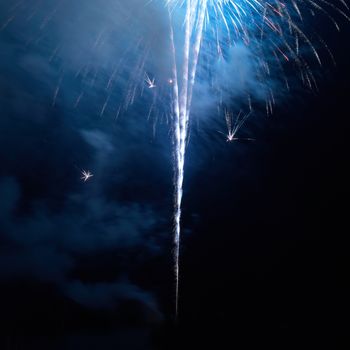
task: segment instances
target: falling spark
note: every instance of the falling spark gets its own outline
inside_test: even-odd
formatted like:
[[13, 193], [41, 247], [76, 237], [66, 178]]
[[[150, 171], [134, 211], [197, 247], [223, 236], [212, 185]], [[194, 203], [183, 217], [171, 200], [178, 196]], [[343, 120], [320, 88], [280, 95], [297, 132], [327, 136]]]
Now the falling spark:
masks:
[[155, 82], [155, 78], [151, 79], [147, 74], [146, 72], [145, 77], [145, 81], [149, 89], [152, 89], [156, 87]]
[[81, 175], [81, 181], [82, 179], [85, 183], [86, 182], [91, 178], [94, 176], [90, 171], [88, 171], [82, 170], [81, 173], [82, 177]]
[[227, 142], [240, 141], [255, 141], [255, 139], [253, 138], [246, 138], [236, 137], [237, 133], [245, 123], [249, 117], [252, 113], [252, 112], [242, 116], [242, 111], [240, 111], [233, 125], [233, 116], [231, 112], [225, 111], [225, 117], [227, 128], [227, 133], [224, 133], [220, 131], [218, 131], [226, 136], [226, 140]]

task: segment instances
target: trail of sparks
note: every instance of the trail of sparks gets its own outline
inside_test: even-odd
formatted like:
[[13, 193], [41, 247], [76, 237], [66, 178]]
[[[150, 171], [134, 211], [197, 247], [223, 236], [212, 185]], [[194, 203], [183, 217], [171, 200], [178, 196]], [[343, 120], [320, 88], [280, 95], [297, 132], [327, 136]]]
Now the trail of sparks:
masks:
[[[198, 0], [188, 0], [186, 5], [185, 26], [184, 48], [183, 52], [181, 82], [178, 81], [178, 68], [176, 62], [176, 53], [173, 30], [171, 25], [170, 35], [173, 58], [173, 104], [175, 119], [175, 155], [176, 163], [174, 217], [175, 224], [174, 241], [175, 297], [175, 312], [176, 318], [178, 313], [179, 281], [179, 263], [181, 224], [181, 208], [183, 193], [183, 185], [186, 143], [188, 131], [189, 116], [198, 60], [199, 53], [203, 32], [204, 19], [206, 10], [207, 0], [202, 0], [197, 13]], [[191, 39], [194, 35], [193, 51], [190, 50]], [[181, 86], [181, 90], [179, 92], [179, 82]], [[196, 13], [199, 19], [195, 20]]]
[[[204, 35], [205, 24], [213, 18], [215, 23], [211, 41], [216, 42], [216, 49], [218, 56], [223, 56], [223, 50], [219, 37], [219, 26], [223, 27], [226, 34], [226, 40], [229, 46], [240, 41], [247, 45], [256, 45], [256, 49], [263, 55], [265, 49], [262, 45], [262, 39], [265, 38], [267, 45], [276, 61], [278, 66], [282, 67], [281, 59], [288, 63], [291, 59], [297, 64], [302, 81], [312, 90], [313, 85], [317, 87], [314, 77], [307, 63], [302, 57], [299, 50], [300, 40], [303, 40], [313, 53], [318, 63], [322, 65], [321, 59], [317, 50], [292, 17], [296, 16], [301, 23], [303, 18], [300, 8], [304, 3], [319, 10], [327, 15], [326, 11], [313, 0], [298, 1], [292, 0], [288, 3], [277, 0], [266, 1], [258, 0], [165, 0], [168, 8], [170, 23], [170, 37], [173, 60], [171, 81], [173, 86], [173, 106], [175, 145], [175, 168], [174, 225], [174, 262], [175, 284], [175, 315], [177, 319], [179, 300], [179, 265], [181, 230], [181, 209], [182, 205], [185, 157], [187, 139], [192, 98], [201, 46]], [[184, 32], [182, 51], [182, 58], [179, 65], [177, 59], [177, 49], [174, 38], [174, 31], [172, 23], [173, 10], [177, 7], [185, 7]], [[238, 116], [236, 122], [232, 126], [232, 115], [226, 110], [225, 115], [228, 130], [227, 141], [246, 140], [255, 141], [251, 138], [239, 138], [235, 135], [252, 113], [250, 97], [248, 97], [250, 112], [242, 117]], [[268, 88], [269, 92], [266, 98], [266, 104], [267, 114], [271, 114], [275, 100], [272, 90]], [[344, 12], [326, 0], [319, 0], [323, 5], [333, 8], [349, 21], [349, 18]], [[261, 66], [266, 75], [271, 75], [269, 63], [259, 56], [257, 60], [262, 62]], [[292, 38], [295, 42], [295, 49], [288, 43]], [[147, 82], [150, 88], [155, 84], [149, 78]], [[344, 0], [339, 1], [344, 7], [348, 8]], [[336, 26], [339, 29], [337, 24], [332, 17], [328, 16]], [[287, 88], [289, 88], [287, 79], [285, 79]], [[321, 41], [329, 52], [328, 47]]]

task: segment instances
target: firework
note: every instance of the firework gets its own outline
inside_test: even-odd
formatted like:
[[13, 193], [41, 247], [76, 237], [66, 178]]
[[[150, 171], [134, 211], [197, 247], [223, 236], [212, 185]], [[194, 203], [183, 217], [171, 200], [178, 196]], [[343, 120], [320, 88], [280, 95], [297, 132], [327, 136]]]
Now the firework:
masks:
[[[78, 60], [74, 60], [74, 78], [79, 84], [78, 90], [68, 96], [72, 96], [72, 110], [82, 108], [84, 102], [101, 95], [95, 115], [102, 117], [111, 114], [116, 118], [132, 106], [139, 96], [146, 95], [151, 102], [146, 117], [154, 116], [155, 123], [164, 115], [171, 121], [174, 137], [175, 178], [174, 183], [174, 251], [176, 294], [176, 315], [178, 311], [179, 277], [179, 261], [181, 230], [181, 214], [186, 146], [188, 139], [188, 132], [197, 95], [196, 88], [200, 85], [205, 87], [213, 102], [217, 104], [227, 131], [223, 133], [227, 142], [255, 139], [239, 137], [240, 130], [255, 113], [255, 107], [262, 102], [268, 115], [272, 113], [281, 89], [290, 90], [289, 72], [310, 90], [317, 90], [317, 82], [313, 70], [315, 64], [322, 66], [325, 59], [321, 52], [326, 52], [334, 62], [333, 56], [326, 43], [312, 27], [311, 22], [317, 22], [319, 15], [328, 20], [338, 31], [340, 27], [335, 18], [344, 18], [349, 21], [348, 8], [345, 0], [153, 0], [146, 2], [141, 1], [141, 5], [137, 2], [125, 5], [122, 1], [105, 1], [112, 16], [102, 21], [101, 28], [88, 16], [88, 27], [94, 26], [84, 44], [73, 36], [71, 49], [78, 44], [83, 47]], [[0, 25], [0, 32], [8, 30], [17, 21], [24, 24], [21, 32], [26, 33], [25, 23], [36, 22], [40, 30], [26, 38], [26, 47], [43, 42], [43, 49], [49, 47], [49, 63], [59, 68], [52, 92], [52, 107], [62, 103], [63, 86], [73, 64], [67, 58], [65, 63], [61, 55], [67, 42], [56, 42], [50, 47], [51, 40], [45, 40], [49, 27], [54, 25], [58, 13], [65, 19], [68, 13], [67, 6], [79, 3], [60, 0], [49, 2], [21, 1], [11, 7]], [[163, 21], [169, 23], [168, 44], [157, 45], [156, 27], [153, 22], [153, 13], [147, 18], [149, 6], [158, 8], [162, 8], [158, 14], [164, 15]], [[157, 70], [158, 56], [169, 58], [166, 75]], [[88, 6], [79, 6], [71, 19], [74, 24]], [[81, 178], [85, 183], [94, 175], [88, 171], [82, 171]], [[147, 22], [147, 33], [133, 29]], [[109, 54], [98, 60], [97, 56], [106, 46]], [[148, 20], [142, 20], [136, 13], [139, 6]], [[245, 73], [241, 68], [249, 65], [250, 79], [246, 79]], [[79, 29], [77, 25], [70, 28], [70, 36]], [[107, 45], [113, 41], [113, 55]], [[119, 37], [115, 41], [115, 32], [118, 28]], [[160, 52], [166, 46], [170, 52]], [[124, 15], [130, 4], [129, 14]], [[233, 104], [237, 109], [230, 108]]]
[[90, 178], [94, 176], [90, 171], [88, 171], [82, 170], [81, 175], [81, 180], [84, 180], [82, 181], [87, 182]]
[[[333, 9], [348, 20], [350, 19], [344, 11], [348, 10], [347, 4], [342, 0], [338, 2], [345, 10], [325, 0], [293, 0], [289, 1], [269, 0], [166, 0], [170, 21], [170, 38], [173, 57], [173, 65], [171, 78], [173, 89], [172, 96], [175, 142], [175, 159], [176, 163], [174, 213], [175, 228], [174, 232], [175, 296], [175, 313], [178, 314], [180, 236], [181, 232], [181, 208], [183, 193], [183, 187], [185, 156], [193, 91], [200, 58], [206, 64], [205, 79], [209, 80], [212, 92], [222, 96], [223, 91], [220, 87], [220, 82], [215, 76], [215, 68], [217, 60], [224, 59], [229, 55], [230, 48], [240, 45], [247, 47], [254, 57], [254, 65], [256, 69], [256, 79], [261, 85], [264, 92], [267, 114], [272, 113], [275, 98], [273, 90], [268, 84], [269, 78], [277, 68], [284, 79], [287, 89], [290, 89], [284, 71], [284, 64], [292, 62], [302, 82], [311, 89], [317, 89], [316, 80], [300, 46], [304, 44], [311, 51], [317, 63], [322, 66], [321, 57], [316, 47], [305, 33], [304, 16], [314, 15], [316, 10], [326, 15], [335, 25], [338, 30], [340, 28], [328, 11]], [[242, 116], [240, 111], [234, 124], [231, 112], [225, 110], [225, 118], [228, 130], [227, 141], [231, 142], [239, 139], [236, 134], [252, 113], [251, 98], [248, 92], [247, 100], [250, 109], [249, 113]], [[181, 47], [176, 44], [173, 22], [179, 12], [184, 14]], [[177, 51], [182, 51], [181, 59], [178, 59]], [[320, 38], [321, 42], [329, 52], [327, 45]], [[201, 48], [205, 53], [201, 58]], [[255, 140], [248, 137], [246, 140]]]
[[226, 136], [226, 140], [227, 142], [240, 141], [240, 140], [247, 141], [255, 141], [255, 139], [251, 138], [247, 138], [237, 137], [237, 133], [245, 123], [246, 121], [252, 113], [252, 112], [242, 116], [242, 111], [239, 112], [234, 122], [233, 121], [233, 117], [232, 113], [226, 110], [225, 113], [225, 117], [227, 129], [227, 133], [224, 133], [220, 131], [218, 131]]

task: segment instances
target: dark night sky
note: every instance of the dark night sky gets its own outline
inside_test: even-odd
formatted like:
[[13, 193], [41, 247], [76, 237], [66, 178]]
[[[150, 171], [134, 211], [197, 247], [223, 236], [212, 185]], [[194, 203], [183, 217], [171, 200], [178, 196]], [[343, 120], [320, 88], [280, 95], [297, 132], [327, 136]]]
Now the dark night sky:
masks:
[[[350, 27], [345, 21], [339, 34], [320, 23], [320, 31], [336, 58], [337, 68], [328, 61], [322, 69], [318, 68], [319, 92], [315, 94], [297, 89], [283, 99], [270, 117], [259, 115], [247, 123], [245, 132], [256, 137], [256, 142], [227, 144], [209, 123], [199, 121], [192, 126], [186, 161], [183, 212], [183, 240], [181, 254], [180, 309], [178, 325], [172, 325], [174, 296], [172, 262], [172, 149], [170, 127], [164, 122], [145, 119], [144, 98], [117, 120], [110, 109], [101, 118], [98, 111], [105, 97], [98, 89], [87, 87], [88, 92], [77, 109], [72, 107], [83, 86], [74, 77], [86, 48], [67, 28], [48, 27], [43, 30], [38, 29], [55, 1], [48, 1], [29, 24], [22, 22], [36, 2], [29, 1], [28, 6], [0, 30], [0, 312], [1, 328], [0, 349], [142, 349], [201, 348], [207, 345], [218, 348], [227, 341], [238, 348], [276, 344], [281, 349], [296, 346], [311, 348], [330, 339], [330, 329], [346, 330], [341, 316], [346, 299], [347, 255], [346, 244], [349, 185], [348, 155], [349, 145], [349, 44]], [[10, 1], [0, 1], [0, 27], [9, 17]], [[90, 169], [95, 177], [85, 183], [80, 180], [80, 169]], [[85, 56], [93, 62], [117, 53], [109, 48], [98, 56]], [[91, 7], [96, 28], [103, 17], [95, 7]], [[69, 44], [52, 59], [52, 51], [65, 40]], [[61, 87], [55, 102], [53, 97], [59, 82]]]

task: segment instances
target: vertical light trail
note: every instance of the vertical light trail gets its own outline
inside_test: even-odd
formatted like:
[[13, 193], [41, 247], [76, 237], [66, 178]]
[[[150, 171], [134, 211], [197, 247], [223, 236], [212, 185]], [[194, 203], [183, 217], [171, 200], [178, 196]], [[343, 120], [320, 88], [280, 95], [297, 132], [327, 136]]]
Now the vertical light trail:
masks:
[[203, 0], [201, 1], [200, 2], [200, 7], [198, 17], [196, 36], [193, 49], [193, 59], [192, 68], [190, 74], [189, 86], [188, 99], [188, 104], [187, 113], [189, 117], [191, 103], [192, 101], [193, 87], [194, 85], [197, 68], [197, 66], [199, 55], [201, 43], [202, 42], [204, 22], [207, 5], [207, 0]]
[[[195, 79], [204, 23], [204, 19], [206, 10], [207, 0], [188, 0], [186, 4], [186, 10], [184, 28], [184, 36], [183, 55], [181, 67], [181, 82], [178, 81], [178, 75], [176, 60], [176, 52], [173, 29], [171, 24], [170, 32], [171, 46], [173, 58], [173, 111], [175, 122], [175, 160], [176, 164], [175, 175], [174, 223], [175, 224], [174, 235], [174, 262], [175, 284], [175, 315], [177, 318], [178, 312], [179, 282], [179, 263], [181, 230], [181, 209], [183, 193], [183, 187], [185, 156], [188, 127], [192, 96]], [[193, 50], [191, 53], [191, 40], [194, 36]], [[169, 10], [170, 18], [171, 22], [171, 15]], [[181, 88], [179, 94], [179, 85]]]
[[[179, 255], [180, 233], [181, 204], [182, 196], [182, 180], [180, 180], [180, 174], [181, 164], [179, 148], [181, 136], [180, 125], [179, 91], [177, 74], [176, 53], [172, 23], [170, 10], [169, 9], [170, 31], [170, 38], [173, 61], [172, 63], [173, 85], [173, 112], [175, 120], [174, 124], [175, 144], [175, 158], [176, 162], [175, 177], [175, 185], [174, 208], [174, 221], [175, 225], [174, 240], [174, 262], [175, 284], [175, 317], [177, 317], [178, 309], [178, 299], [179, 277]], [[178, 191], [181, 186], [181, 192]]]
[[[272, 72], [281, 74], [289, 92], [289, 85], [283, 67], [292, 61], [301, 79], [302, 83], [312, 90], [316, 83], [315, 79], [308, 62], [303, 56], [299, 48], [301, 39], [320, 65], [322, 60], [312, 43], [302, 29], [304, 25], [301, 13], [300, 6], [305, 4], [305, 10], [310, 10], [312, 14], [317, 10], [325, 15], [339, 28], [331, 15], [313, 0], [181, 0], [164, 0], [168, 8], [170, 23], [170, 36], [172, 56], [172, 98], [174, 125], [174, 144], [175, 171], [174, 186], [175, 190], [174, 199], [174, 253], [175, 293], [175, 315], [178, 316], [179, 290], [179, 263], [181, 232], [181, 209], [182, 205], [185, 156], [192, 99], [202, 41], [216, 41], [216, 52], [212, 51], [215, 45], [205, 46], [213, 56], [220, 55], [226, 47], [241, 47], [250, 52], [256, 51], [256, 55], [251, 57], [253, 64], [255, 84], [259, 84], [259, 92], [256, 96], [258, 100], [265, 99], [268, 114], [272, 109], [275, 99], [269, 84]], [[179, 31], [183, 37], [177, 42], [172, 22], [177, 9], [184, 10], [184, 19], [183, 28]], [[228, 141], [237, 140], [236, 133], [251, 113], [249, 113], [233, 127], [231, 121], [227, 121], [229, 130]], [[342, 9], [326, 0], [318, 1], [325, 7], [331, 8], [350, 21], [349, 17]], [[204, 24], [211, 26], [216, 38], [207, 37]], [[344, 0], [336, 0], [343, 6], [348, 10], [348, 6]], [[248, 104], [251, 112], [251, 97], [248, 93]], [[319, 39], [322, 45], [330, 52], [323, 40]], [[181, 50], [181, 58], [177, 55]]]

